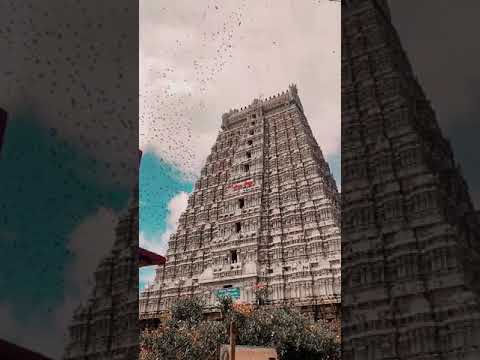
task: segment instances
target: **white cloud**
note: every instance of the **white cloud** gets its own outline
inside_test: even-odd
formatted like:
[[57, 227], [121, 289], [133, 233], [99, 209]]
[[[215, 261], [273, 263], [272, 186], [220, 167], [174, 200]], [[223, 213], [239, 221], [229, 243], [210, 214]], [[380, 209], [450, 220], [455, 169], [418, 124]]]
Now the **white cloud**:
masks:
[[140, 236], [139, 240], [140, 246], [146, 249], [162, 255], [165, 255], [168, 245], [168, 241], [171, 235], [176, 231], [180, 215], [186, 210], [188, 203], [188, 198], [189, 194], [185, 192], [180, 192], [170, 200], [168, 204], [168, 212], [166, 220], [166, 230], [159, 236], [150, 237], [146, 236], [144, 231], [140, 230]]
[[143, 289], [142, 285], [147, 286], [153, 282], [155, 278], [156, 272], [154, 267], [145, 267], [139, 269], [139, 291], [140, 293]]
[[139, 239], [139, 246], [150, 251], [154, 252], [158, 254], [164, 255], [166, 251], [166, 248], [167, 244], [162, 242], [162, 238], [161, 236], [157, 237], [146, 237], [144, 232], [140, 230]]
[[118, 222], [118, 216], [112, 209], [104, 208], [99, 208], [96, 212], [88, 217], [80, 224], [72, 232], [68, 246], [75, 256], [74, 261], [70, 264], [65, 273], [65, 290], [64, 301], [62, 305], [57, 307], [53, 315], [53, 327], [58, 333], [57, 341], [62, 352], [68, 338], [67, 336], [67, 328], [71, 321], [73, 312], [81, 303], [85, 303], [91, 295], [94, 283], [94, 273], [102, 259], [109, 254], [113, 246], [115, 239], [115, 228]]
[[72, 251], [75, 257], [66, 274], [66, 283], [78, 290], [83, 297], [90, 293], [93, 283], [93, 274], [102, 258], [109, 254], [113, 246], [115, 239], [115, 230], [118, 220], [118, 216], [112, 209], [104, 208], [99, 208], [95, 213], [88, 217], [79, 225], [74, 230], [71, 235], [68, 245], [68, 249]]
[[186, 210], [188, 203], [188, 198], [189, 194], [185, 192], [180, 192], [175, 196], [171, 199], [168, 205], [168, 210], [169, 212], [167, 220], [167, 231], [164, 235], [169, 235], [175, 231], [178, 225], [178, 221], [182, 213]]
[[112, 249], [115, 238], [115, 227], [118, 221], [118, 217], [113, 210], [105, 208], [99, 208], [95, 213], [89, 216], [73, 230], [67, 247], [75, 254], [73, 262], [69, 264], [65, 272], [65, 285], [63, 302], [55, 307], [51, 314], [38, 313], [28, 320], [19, 321], [14, 315], [11, 304], [0, 304], [0, 337], [53, 358], [58, 358], [62, 356], [67, 339], [67, 328], [71, 321], [74, 310], [81, 302], [85, 303], [91, 293], [93, 286], [93, 275], [101, 259]]
[[197, 175], [214, 142], [220, 126], [222, 113], [249, 104], [255, 97], [272, 95], [285, 90], [290, 83], [296, 83], [313, 132], [326, 157], [340, 151], [340, 5], [329, 1], [257, 0], [236, 0], [196, 2], [189, 0], [179, 0], [173, 5], [165, 0], [140, 0], [140, 143], [142, 148], [152, 150], [187, 173]]
[[[180, 192], [170, 200], [168, 204], [168, 212], [166, 220], [166, 230], [159, 236], [147, 237], [144, 231], [140, 231], [139, 242], [140, 247], [154, 252], [158, 254], [165, 255], [167, 251], [169, 236], [176, 231], [180, 215], [186, 210], [188, 203], [188, 198], [189, 194], [185, 192]], [[139, 280], [141, 284], [145, 284], [152, 283], [155, 277], [155, 272], [154, 268], [148, 267], [140, 269], [139, 274]], [[140, 292], [143, 289], [139, 288]]]

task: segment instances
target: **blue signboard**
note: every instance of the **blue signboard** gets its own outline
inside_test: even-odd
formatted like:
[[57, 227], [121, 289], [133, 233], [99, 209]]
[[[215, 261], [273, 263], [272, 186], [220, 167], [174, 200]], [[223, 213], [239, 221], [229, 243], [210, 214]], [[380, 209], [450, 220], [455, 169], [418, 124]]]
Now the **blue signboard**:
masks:
[[222, 297], [229, 296], [233, 299], [239, 299], [240, 297], [240, 288], [236, 287], [231, 287], [233, 288], [224, 288], [216, 290], [216, 294], [218, 297]]

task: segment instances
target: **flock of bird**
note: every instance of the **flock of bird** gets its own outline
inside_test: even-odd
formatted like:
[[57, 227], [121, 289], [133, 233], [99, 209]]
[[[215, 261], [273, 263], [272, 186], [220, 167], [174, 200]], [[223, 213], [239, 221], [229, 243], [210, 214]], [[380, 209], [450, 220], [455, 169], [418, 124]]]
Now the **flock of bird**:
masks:
[[[185, 33], [185, 37], [195, 37], [196, 46], [200, 51], [189, 58], [188, 65], [180, 71], [176, 72], [175, 60], [189, 52], [182, 39], [175, 39], [175, 48], [165, 50], [166, 58], [174, 62], [167, 67], [158, 68], [157, 63], [147, 64], [145, 80], [140, 89], [140, 143], [145, 146], [159, 147], [164, 159], [190, 174], [195, 172], [195, 165], [198, 161], [198, 153], [195, 148], [196, 140], [193, 131], [193, 122], [199, 120], [206, 107], [202, 98], [209, 90], [209, 86], [218, 74], [223, 71], [225, 67], [232, 58], [236, 33], [242, 24], [246, 9], [247, 1], [243, 0], [233, 9], [224, 13], [221, 5], [213, 2], [207, 3], [201, 17], [203, 22], [207, 23], [210, 17], [215, 17], [218, 24], [217, 28], [203, 31], [199, 34]], [[199, 30], [191, 28], [192, 32]]]
[[[198, 149], [200, 140], [198, 136], [199, 122], [216, 120], [209, 119], [204, 99], [208, 95], [217, 76], [226, 69], [231, 62], [235, 60], [235, 50], [237, 42], [242, 40], [242, 27], [247, 21], [249, 8], [247, 0], [222, 3], [212, 0], [204, 3], [204, 9], [196, 11], [198, 24], [194, 28], [183, 23], [185, 30], [177, 39], [166, 39], [172, 46], [162, 50], [162, 61], [147, 61], [140, 65], [145, 67], [145, 76], [140, 85], [140, 112], [139, 117], [140, 143], [143, 148], [155, 149], [162, 159], [180, 169], [187, 175], [191, 175], [195, 178], [204, 159], [199, 159], [202, 155]], [[177, 10], [164, 6], [157, 23], [161, 24], [170, 16], [177, 16], [181, 19], [183, 9]], [[152, 206], [158, 206], [155, 201], [145, 201]], [[162, 36], [162, 25], [158, 25], [159, 32], [158, 36]], [[270, 46], [278, 46], [278, 40], [274, 40]], [[245, 67], [251, 69], [252, 65], [246, 62]], [[194, 43], [195, 51], [188, 47]], [[267, 0], [264, 6], [271, 6]], [[221, 119], [216, 119], [219, 125]]]

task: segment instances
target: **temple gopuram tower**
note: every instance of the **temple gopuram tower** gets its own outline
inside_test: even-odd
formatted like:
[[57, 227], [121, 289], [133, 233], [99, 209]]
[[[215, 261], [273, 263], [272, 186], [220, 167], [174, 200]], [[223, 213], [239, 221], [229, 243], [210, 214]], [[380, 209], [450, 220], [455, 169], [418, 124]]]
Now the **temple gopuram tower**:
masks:
[[387, 2], [383, 0], [342, 0], [342, 348], [343, 360], [405, 359], [480, 359], [479, 253], [480, 237], [478, 217], [473, 207], [466, 184], [456, 163], [449, 142], [443, 137], [432, 108], [417, 80], [392, 24]]
[[338, 319], [340, 299], [340, 210], [339, 195], [334, 179], [308, 124], [295, 85], [291, 85], [287, 91], [264, 100], [256, 99], [247, 107], [224, 114], [220, 132], [192, 193], [189, 198], [187, 210], [181, 215], [176, 233], [169, 239], [166, 266], [157, 268], [155, 281], [144, 290], [140, 298], [140, 316], [147, 325], [157, 322], [163, 312], [179, 297], [198, 295], [204, 297], [212, 308], [217, 303], [217, 295], [228, 295], [241, 302], [256, 303], [255, 288], [260, 284], [266, 287], [268, 295], [264, 302], [270, 305], [293, 304], [317, 319]]
[[139, 236], [138, 225], [138, 206], [139, 196], [137, 183], [133, 190], [128, 208], [120, 217], [115, 230], [115, 239], [113, 247], [108, 255], [102, 259], [95, 272], [93, 291], [87, 303], [78, 307], [75, 311], [69, 329], [69, 337], [63, 360], [86, 360], [90, 359], [103, 360], [137, 360], [139, 355], [139, 343], [140, 331], [138, 317], [138, 288], [139, 284], [138, 269]]

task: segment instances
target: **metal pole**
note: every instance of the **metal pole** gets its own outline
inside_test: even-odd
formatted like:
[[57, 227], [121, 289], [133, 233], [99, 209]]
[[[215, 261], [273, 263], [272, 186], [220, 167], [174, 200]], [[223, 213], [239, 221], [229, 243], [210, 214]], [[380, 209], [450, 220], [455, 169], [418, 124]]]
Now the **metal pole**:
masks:
[[236, 344], [235, 333], [235, 327], [233, 319], [230, 324], [230, 360], [235, 360], [235, 348]]

